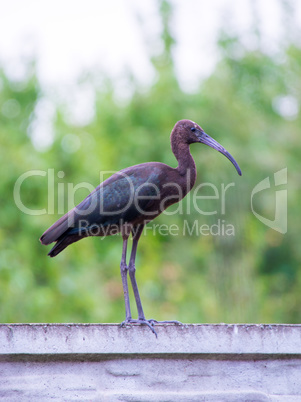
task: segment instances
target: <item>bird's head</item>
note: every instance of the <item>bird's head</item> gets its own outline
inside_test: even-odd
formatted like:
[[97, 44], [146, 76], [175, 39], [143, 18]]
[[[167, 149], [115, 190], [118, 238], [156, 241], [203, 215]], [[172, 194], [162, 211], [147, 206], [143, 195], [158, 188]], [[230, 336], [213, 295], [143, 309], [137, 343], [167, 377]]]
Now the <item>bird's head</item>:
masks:
[[181, 136], [184, 141], [189, 144], [196, 143], [201, 143], [205, 144], [218, 151], [227, 157], [232, 163], [236, 169], [239, 175], [242, 175], [241, 170], [239, 166], [235, 160], [229, 152], [224, 148], [215, 140], [207, 134], [204, 131], [201, 127], [192, 121], [188, 120], [182, 120], [177, 122], [174, 128], [174, 130], [178, 132]]

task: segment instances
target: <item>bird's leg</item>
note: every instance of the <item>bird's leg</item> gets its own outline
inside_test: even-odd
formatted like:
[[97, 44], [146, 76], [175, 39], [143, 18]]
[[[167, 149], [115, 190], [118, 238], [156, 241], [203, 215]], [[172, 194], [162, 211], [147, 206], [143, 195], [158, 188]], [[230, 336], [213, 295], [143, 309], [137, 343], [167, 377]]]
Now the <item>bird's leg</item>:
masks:
[[127, 244], [129, 235], [124, 234], [123, 237], [123, 245], [122, 256], [120, 266], [122, 282], [124, 295], [125, 305], [126, 315], [126, 319], [125, 321], [131, 320], [131, 313], [129, 297], [128, 284], [127, 278], [128, 268], [126, 261]]
[[[120, 268], [121, 266], [121, 273], [124, 292], [125, 303], [126, 311], [126, 319], [121, 324], [122, 328], [128, 324], [135, 324], [133, 323], [143, 324], [147, 325], [156, 336], [157, 338], [157, 334], [152, 325], [154, 325], [146, 320], [144, 314], [140, 297], [136, 280], [135, 275], [135, 261], [138, 242], [140, 237], [143, 230], [143, 225], [138, 227], [136, 232], [133, 232], [133, 244], [129, 264], [129, 266], [126, 265], [126, 254], [128, 234], [126, 238], [124, 237], [122, 258]], [[138, 319], [133, 319], [131, 316], [130, 306], [128, 293], [127, 274], [127, 270], [129, 273], [136, 302], [138, 313]]]
[[133, 244], [130, 258], [128, 268], [135, 299], [137, 307], [138, 315], [138, 319], [134, 319], [130, 318], [125, 320], [122, 324], [123, 327], [127, 324], [137, 323], [138, 324], [147, 325], [156, 336], [157, 338], [157, 334], [153, 326], [158, 323], [171, 323], [175, 324], [184, 325], [177, 321], [157, 321], [153, 319], [147, 320], [144, 314], [140, 297], [137, 283], [135, 275], [136, 270], [135, 266], [135, 262], [138, 243], [143, 230], [143, 225], [138, 226], [134, 232], [133, 230]]
[[128, 320], [128, 323], [136, 323], [140, 324], [147, 325], [156, 336], [157, 338], [157, 333], [153, 327], [153, 323], [145, 319], [145, 315], [144, 314], [137, 284], [135, 274], [136, 269], [135, 266], [135, 262], [138, 243], [144, 227], [144, 225], [139, 225], [134, 232], [132, 230], [133, 236], [133, 244], [128, 268], [135, 299], [137, 307], [138, 315], [138, 320], [132, 319]]
[[144, 225], [140, 225], [135, 233], [133, 233], [133, 242], [130, 259], [129, 264], [129, 274], [131, 281], [134, 294], [137, 307], [138, 315], [138, 319], [143, 321], [146, 319], [145, 318], [140, 297], [135, 275], [136, 268], [135, 267], [135, 263], [137, 248], [139, 239], [143, 230]]

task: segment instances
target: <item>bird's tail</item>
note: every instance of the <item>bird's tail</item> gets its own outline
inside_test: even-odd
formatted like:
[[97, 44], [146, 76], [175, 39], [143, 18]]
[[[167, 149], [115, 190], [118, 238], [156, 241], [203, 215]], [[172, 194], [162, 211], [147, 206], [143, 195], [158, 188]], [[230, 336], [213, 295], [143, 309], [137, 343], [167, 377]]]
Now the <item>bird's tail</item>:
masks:
[[54, 246], [50, 251], [48, 254], [50, 257], [54, 257], [60, 253], [62, 251], [69, 245], [83, 238], [83, 236], [73, 235], [65, 235], [67, 236], [62, 236], [62, 238], [59, 238]]

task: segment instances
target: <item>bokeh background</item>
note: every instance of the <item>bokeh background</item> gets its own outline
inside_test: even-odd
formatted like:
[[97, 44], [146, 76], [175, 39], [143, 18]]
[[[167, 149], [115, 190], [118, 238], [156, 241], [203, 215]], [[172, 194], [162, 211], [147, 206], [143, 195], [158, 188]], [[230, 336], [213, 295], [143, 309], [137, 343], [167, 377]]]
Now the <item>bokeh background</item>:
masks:
[[[218, 200], [199, 200], [199, 206], [205, 211], [218, 210], [215, 215], [200, 215], [193, 207], [191, 198], [182, 200], [183, 214], [160, 215], [154, 223], [180, 226], [179, 236], [166, 236], [150, 230], [140, 241], [136, 265], [138, 282], [146, 315], [160, 320], [177, 319], [183, 322], [299, 323], [301, 316], [300, 178], [301, 80], [301, 9], [298, 0], [237, 1], [217, 0], [208, 2], [167, 0], [149, 1], [26, 1], [2, 2], [0, 20], [0, 288], [0, 322], [121, 322], [124, 318], [124, 306], [119, 267], [122, 243], [120, 236], [86, 239], [68, 248], [54, 260], [47, 257], [48, 248], [40, 244], [39, 237], [61, 214], [58, 208], [68, 211], [66, 192], [69, 183], [87, 182], [97, 186], [101, 172], [121, 169], [131, 165], [154, 160], [177, 166], [169, 145], [169, 134], [176, 121], [185, 118], [195, 121], [235, 156], [244, 174], [240, 178], [229, 162], [218, 153], [198, 144], [191, 147], [198, 169], [197, 184], [208, 182], [221, 189], [222, 184], [235, 183], [227, 193], [225, 215]], [[251, 211], [251, 194], [254, 187], [268, 176], [272, 187], [254, 197], [254, 207], [258, 213], [273, 221], [275, 213], [274, 173], [287, 167], [288, 183], [278, 188], [288, 192], [288, 231], [284, 234], [265, 226]], [[235, 227], [235, 236], [183, 235], [184, 222], [214, 225], [219, 218]], [[32, 170], [46, 171], [47, 176], [30, 176], [21, 185], [21, 201], [30, 209], [47, 209], [48, 213], [33, 215], [23, 213], [16, 205], [13, 194], [15, 183], [22, 174]], [[54, 172], [54, 211], [48, 204], [48, 168]], [[79, 188], [75, 195], [77, 203], [87, 195], [87, 189]], [[203, 195], [213, 195], [209, 188], [204, 188]]]

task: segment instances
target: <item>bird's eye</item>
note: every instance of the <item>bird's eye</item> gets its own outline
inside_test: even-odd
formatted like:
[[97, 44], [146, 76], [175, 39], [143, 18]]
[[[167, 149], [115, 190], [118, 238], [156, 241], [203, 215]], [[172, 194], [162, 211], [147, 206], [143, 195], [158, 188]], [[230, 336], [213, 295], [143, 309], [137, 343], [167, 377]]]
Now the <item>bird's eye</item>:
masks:
[[191, 129], [192, 132], [195, 132], [196, 130], [195, 126], [194, 128], [193, 126]]

